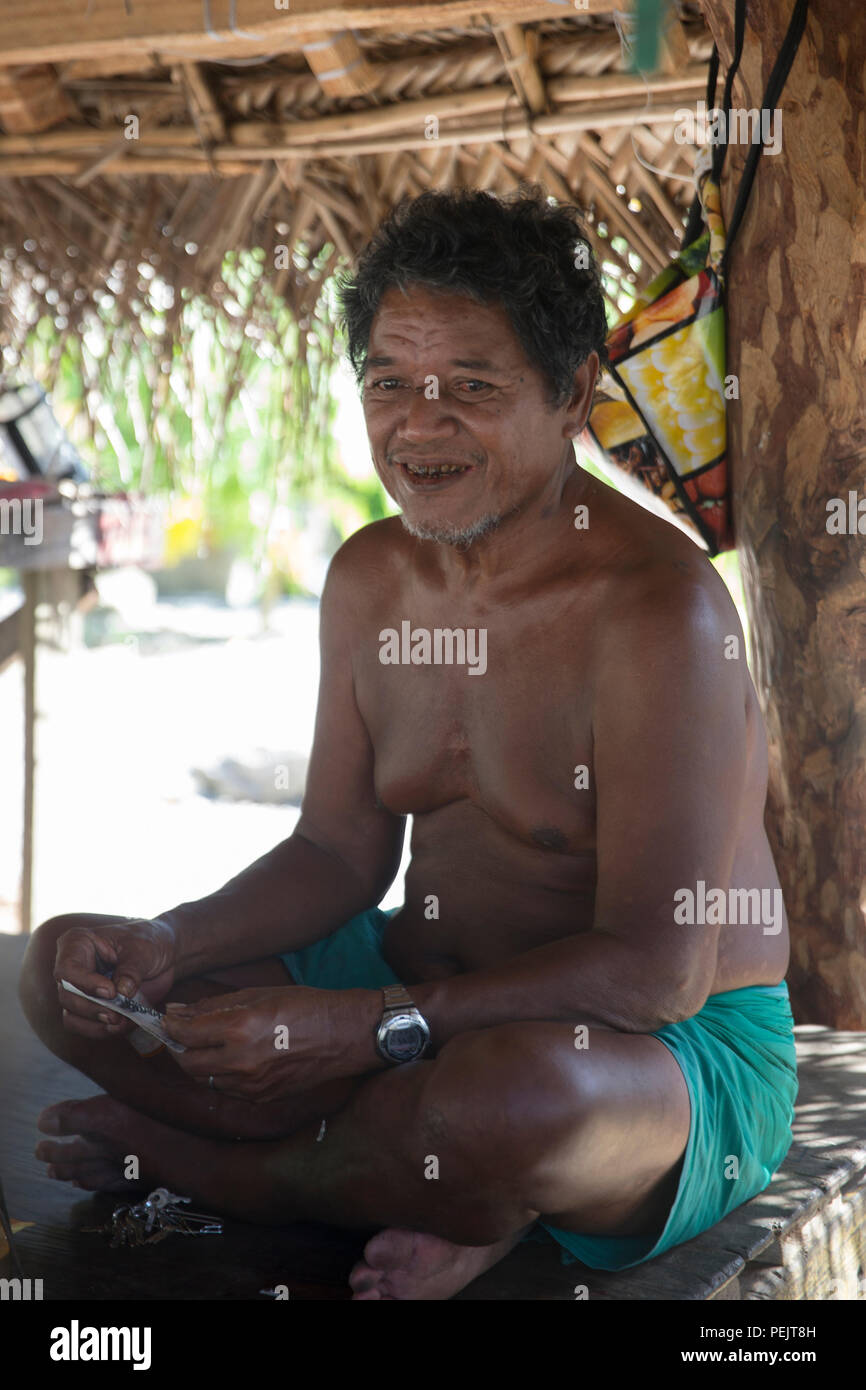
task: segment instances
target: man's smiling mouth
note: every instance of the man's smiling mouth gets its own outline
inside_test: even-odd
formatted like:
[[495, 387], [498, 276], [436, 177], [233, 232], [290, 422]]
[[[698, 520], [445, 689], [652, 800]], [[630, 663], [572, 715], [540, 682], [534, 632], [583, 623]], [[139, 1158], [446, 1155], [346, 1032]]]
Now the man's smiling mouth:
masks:
[[407, 476], [414, 482], [419, 483], [430, 482], [459, 476], [471, 470], [472, 465], [467, 465], [445, 461], [431, 461], [427, 462], [404, 460], [399, 460], [398, 465]]

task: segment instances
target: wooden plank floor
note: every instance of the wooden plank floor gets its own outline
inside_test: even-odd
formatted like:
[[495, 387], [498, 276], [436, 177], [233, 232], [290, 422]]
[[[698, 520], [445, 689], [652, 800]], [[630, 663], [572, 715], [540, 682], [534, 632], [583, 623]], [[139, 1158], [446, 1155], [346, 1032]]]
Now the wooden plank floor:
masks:
[[[118, 1198], [91, 1196], [47, 1178], [32, 1152], [38, 1137], [35, 1120], [42, 1107], [61, 1099], [98, 1093], [99, 1088], [51, 1055], [31, 1032], [18, 1005], [16, 986], [24, 939], [0, 933], [0, 1168], [11, 1216], [37, 1223], [17, 1238], [25, 1276], [43, 1279], [44, 1299], [264, 1299], [260, 1290], [286, 1284], [293, 1300], [347, 1299], [347, 1274], [363, 1247], [364, 1235], [309, 1224], [266, 1228], [227, 1220], [223, 1237], [171, 1238], [151, 1248], [111, 1250], [106, 1236], [84, 1232], [82, 1228], [104, 1224]], [[745, 1268], [778, 1245], [779, 1240], [866, 1166], [866, 1036], [808, 1026], [797, 1028], [801, 1083], [793, 1148], [770, 1187], [710, 1231], [644, 1266], [615, 1275], [590, 1270], [578, 1262], [562, 1264], [559, 1248], [544, 1232], [538, 1242], [527, 1242], [459, 1295], [460, 1300], [572, 1301], [576, 1285], [586, 1285], [593, 1300], [698, 1300], [724, 1296]], [[12, 1274], [7, 1260], [0, 1274]]]

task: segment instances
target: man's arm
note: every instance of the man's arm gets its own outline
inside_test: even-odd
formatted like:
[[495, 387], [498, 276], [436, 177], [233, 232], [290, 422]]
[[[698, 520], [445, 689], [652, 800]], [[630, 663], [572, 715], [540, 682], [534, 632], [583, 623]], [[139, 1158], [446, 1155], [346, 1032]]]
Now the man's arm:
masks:
[[314, 740], [300, 819], [293, 835], [240, 873], [217, 892], [158, 915], [176, 931], [179, 978], [303, 947], [324, 937], [354, 915], [378, 902], [395, 876], [400, 860], [405, 819], [375, 805], [373, 748], [355, 701], [350, 638], [365, 591], [364, 557], [370, 544], [363, 532], [345, 544], [332, 561], [322, 598], [320, 622], [321, 673]]
[[606, 620], [595, 663], [593, 736], [597, 824], [597, 881], [593, 930], [536, 948], [496, 967], [411, 987], [414, 1000], [428, 1019], [437, 1047], [459, 1032], [515, 1020], [572, 1020], [633, 1032], [647, 1032], [699, 1012], [710, 990], [716, 967], [718, 927], [674, 922], [677, 889], [728, 885], [739, 830], [746, 769], [745, 696], [741, 660], [725, 660], [725, 636], [735, 632], [744, 651], [743, 635], [732, 603], [704, 582], [679, 591], [667, 583], [628, 597]]

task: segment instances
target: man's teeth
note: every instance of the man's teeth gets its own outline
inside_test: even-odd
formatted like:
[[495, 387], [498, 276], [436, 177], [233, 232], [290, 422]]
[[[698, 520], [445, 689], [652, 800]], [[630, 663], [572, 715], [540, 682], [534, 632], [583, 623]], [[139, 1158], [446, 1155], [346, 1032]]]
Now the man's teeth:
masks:
[[460, 465], [447, 465], [429, 466], [406, 464], [406, 467], [409, 472], [420, 476], [438, 476], [451, 473], [466, 471], [466, 466]]

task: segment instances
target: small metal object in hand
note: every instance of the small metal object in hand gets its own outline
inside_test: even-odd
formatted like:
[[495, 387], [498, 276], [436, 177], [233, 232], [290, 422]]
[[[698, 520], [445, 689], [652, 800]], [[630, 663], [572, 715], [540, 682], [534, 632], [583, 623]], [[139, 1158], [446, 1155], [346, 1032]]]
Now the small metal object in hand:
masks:
[[222, 1234], [222, 1224], [219, 1218], [186, 1209], [192, 1199], [173, 1194], [165, 1188], [157, 1188], [138, 1204], [120, 1204], [113, 1212], [110, 1225], [96, 1228], [84, 1228], [92, 1232], [112, 1234], [111, 1247], [116, 1248], [123, 1245], [133, 1246], [154, 1244], [174, 1233], [186, 1235]]

